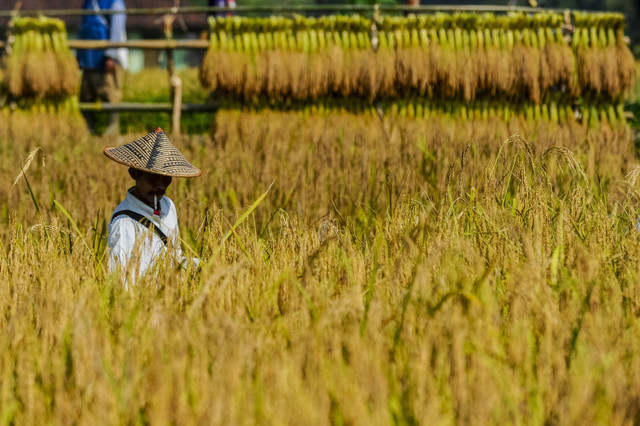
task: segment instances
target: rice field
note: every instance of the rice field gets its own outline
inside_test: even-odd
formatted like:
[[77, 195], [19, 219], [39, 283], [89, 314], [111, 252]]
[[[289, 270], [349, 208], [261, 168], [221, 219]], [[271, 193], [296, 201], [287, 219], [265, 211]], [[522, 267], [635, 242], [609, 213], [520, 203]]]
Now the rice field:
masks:
[[[465, 44], [486, 35], [483, 29], [423, 34], [430, 18], [381, 21], [381, 55], [371, 55], [364, 30], [371, 22], [346, 19], [346, 30], [318, 33], [337, 26], [331, 19], [258, 22], [280, 45], [260, 44], [254, 21], [212, 21], [211, 48], [202, 69], [183, 72], [185, 95], [201, 101], [208, 95], [199, 84], [218, 84], [220, 109], [215, 116], [200, 115], [186, 126], [207, 131], [170, 139], [204, 175], [195, 179], [175, 179], [166, 194], [177, 204], [183, 250], [201, 259], [201, 269], [176, 270], [166, 258], [126, 292], [119, 276], [108, 273], [106, 245], [110, 214], [133, 184], [125, 168], [104, 157], [102, 149], [137, 139], [159, 124], [144, 125], [163, 116], [121, 117], [126, 135], [89, 136], [71, 93], [0, 110], [0, 424], [266, 424], [270, 425], [557, 424], [640, 424], [640, 190], [640, 159], [620, 103], [633, 77], [619, 15], [576, 16], [578, 40], [570, 47], [559, 36], [563, 24], [556, 15], [541, 15], [532, 23], [518, 15], [500, 19], [455, 16], [445, 25], [487, 26], [487, 45]], [[344, 47], [346, 62], [379, 60], [388, 80], [349, 76], [339, 61], [330, 77], [306, 72], [305, 60], [323, 61], [331, 52], [309, 43], [323, 39]], [[471, 81], [453, 69], [477, 46], [494, 53], [496, 76], [502, 65], [520, 67], [519, 83], [500, 88], [501, 78], [478, 75]], [[125, 100], [160, 99], [168, 95], [165, 72], [154, 70], [125, 78]], [[263, 95], [274, 89], [273, 70], [284, 63], [290, 63], [291, 78], [278, 82], [294, 99], [270, 103]], [[416, 80], [416, 57], [425, 63], [436, 54], [451, 58], [428, 83]], [[45, 40], [61, 31], [57, 21], [24, 21], [29, 47], [36, 27]], [[422, 96], [449, 78], [458, 78], [444, 98]], [[212, 59], [244, 69], [244, 83], [231, 79], [230, 69], [214, 69]], [[571, 68], [554, 61], [567, 48], [577, 56]], [[282, 39], [282, 25], [299, 29], [294, 38]], [[26, 61], [50, 51], [45, 49], [12, 61]], [[485, 58], [473, 50], [473, 70]], [[542, 84], [554, 69], [558, 71], [553, 84]], [[527, 73], [538, 59], [541, 66], [534, 77]], [[396, 84], [413, 87], [400, 97]], [[492, 101], [485, 97], [492, 90], [504, 98]], [[601, 79], [583, 70], [598, 68]], [[406, 50], [388, 47], [406, 41]]]
[[[197, 180], [176, 179], [167, 192], [178, 208], [184, 250], [194, 251], [205, 263], [199, 271], [177, 271], [164, 264], [128, 292], [106, 269], [104, 224], [131, 184], [125, 169], [102, 156], [102, 148], [120, 142], [106, 137], [2, 139], [0, 146], [1, 199], [0, 302], [0, 418], [4, 424], [66, 423], [295, 424], [511, 424], [632, 424], [640, 418], [639, 272], [640, 236], [636, 229], [638, 160], [629, 145], [628, 130], [593, 131], [588, 126], [507, 128], [493, 122], [465, 123], [440, 118], [426, 122], [344, 111], [325, 115], [276, 111], [220, 111], [213, 135], [184, 137], [173, 141], [204, 174]], [[28, 167], [22, 165], [37, 148]]]

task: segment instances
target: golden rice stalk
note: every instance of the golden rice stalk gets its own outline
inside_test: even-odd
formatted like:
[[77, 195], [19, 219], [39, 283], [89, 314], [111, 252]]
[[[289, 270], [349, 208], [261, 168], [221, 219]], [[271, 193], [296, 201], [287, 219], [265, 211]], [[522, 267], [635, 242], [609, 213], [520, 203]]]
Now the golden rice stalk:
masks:
[[45, 35], [45, 45], [54, 54], [56, 58], [59, 80], [58, 86], [61, 94], [70, 96], [76, 93], [80, 78], [80, 73], [77, 61], [75, 57], [68, 46], [66, 32], [66, 27], [63, 21], [53, 19], [51, 25], [52, 31]]
[[244, 81], [242, 87], [242, 92], [244, 99], [250, 99], [258, 96], [262, 93], [264, 80], [261, 75], [263, 68], [263, 64], [262, 55], [252, 52], [249, 54], [245, 55], [246, 60], [244, 71]]
[[541, 93], [545, 93], [556, 84], [556, 78], [553, 66], [551, 63], [551, 58], [548, 54], [548, 45], [552, 43], [553, 40], [547, 40], [547, 35], [544, 28], [537, 28], [538, 46], [540, 50], [539, 59], [540, 57], [539, 68], [540, 72], [539, 77], [540, 87]]
[[369, 34], [365, 34], [363, 31], [359, 31], [355, 33], [357, 40], [357, 48], [353, 50], [355, 61], [357, 68], [355, 69], [357, 77], [356, 94], [363, 99], [373, 100], [377, 94], [377, 89], [376, 85], [377, 77], [376, 62], [375, 53], [372, 48]]
[[20, 96], [24, 90], [23, 72], [24, 66], [24, 57], [23, 53], [26, 47], [25, 45], [26, 39], [20, 30], [23, 21], [19, 18], [13, 20], [15, 34], [14, 37], [11, 53], [6, 60], [7, 68], [7, 75], [6, 79], [9, 92], [12, 96]]
[[[216, 69], [219, 64], [217, 61], [220, 55], [219, 50], [220, 46], [217, 32], [212, 31], [209, 38], [209, 47], [206, 52], [200, 67], [199, 74], [201, 85], [210, 91], [215, 91], [218, 87], [217, 73]], [[215, 22], [215, 19], [210, 19], [210, 22]]]
[[230, 64], [228, 67], [221, 67], [218, 77], [222, 87], [226, 87], [228, 92], [238, 96], [242, 95], [245, 79], [246, 55], [240, 52], [232, 51], [224, 52], [226, 57], [224, 61]]
[[591, 33], [595, 40], [594, 43], [600, 51], [601, 69], [601, 75], [603, 79], [602, 84], [602, 89], [604, 93], [614, 98], [621, 92], [621, 87], [620, 80], [617, 68], [617, 62], [615, 44], [609, 46], [606, 29], [602, 26], [603, 22], [601, 21], [599, 26], [591, 31]]
[[545, 47], [544, 54], [546, 61], [550, 81], [555, 85], [564, 86], [568, 88], [572, 85], [572, 76], [575, 66], [575, 58], [571, 49], [566, 43], [550, 42]]
[[38, 97], [42, 97], [48, 92], [49, 82], [48, 75], [42, 67], [43, 60], [43, 56], [42, 52], [29, 51], [25, 53], [24, 68], [23, 66], [25, 92], [26, 94]]
[[307, 96], [312, 99], [316, 99], [327, 94], [328, 86], [327, 69], [325, 67], [326, 62], [325, 55], [326, 53], [324, 49], [320, 50], [318, 33], [313, 29], [308, 31], [309, 37], [309, 51], [307, 59], [308, 79], [308, 92]]
[[478, 91], [483, 92], [487, 91], [487, 85], [488, 73], [490, 65], [487, 61], [487, 49], [483, 29], [474, 29], [472, 33], [476, 35], [472, 37], [477, 47], [474, 53], [475, 57], [474, 60], [476, 64], [475, 68]]
[[618, 74], [620, 85], [620, 96], [631, 91], [633, 87], [636, 75], [635, 59], [628, 46], [623, 42], [619, 42], [615, 48], [615, 62]]
[[397, 83], [397, 87], [401, 87], [405, 93], [415, 93], [420, 91], [421, 81], [426, 81], [429, 79], [430, 69], [426, 60], [428, 56], [427, 46], [421, 46], [419, 30], [415, 27], [416, 22], [415, 15], [407, 21], [405, 21], [403, 26], [395, 32], [398, 46], [396, 53], [396, 62], [395, 71]]
[[376, 81], [375, 85], [377, 93], [386, 96], [395, 96], [395, 83], [396, 79], [395, 54], [389, 46], [385, 32], [379, 32], [379, 47], [375, 57], [375, 67], [377, 71], [376, 76]]
[[218, 65], [217, 58], [219, 55], [219, 51], [209, 48], [206, 52], [203, 58], [199, 71], [199, 76], [202, 86], [206, 89], [210, 91], [214, 91], [218, 88], [218, 84], [216, 66]]
[[476, 91], [478, 87], [478, 74], [476, 70], [477, 64], [475, 60], [475, 55], [472, 55], [470, 44], [469, 32], [456, 29], [456, 39], [461, 38], [461, 45], [458, 47], [456, 60], [458, 61], [458, 69], [462, 71], [462, 75], [461, 86], [462, 96], [465, 101], [474, 100]]
[[471, 99], [475, 99], [477, 93], [481, 92], [484, 88], [486, 83], [486, 71], [487, 65], [483, 39], [478, 40], [478, 35], [474, 28], [468, 32], [469, 36], [469, 58], [468, 62], [470, 65], [470, 72], [472, 75], [474, 87], [474, 95]]
[[420, 96], [429, 95], [432, 91], [435, 84], [436, 77], [431, 66], [431, 50], [438, 50], [437, 40], [431, 40], [426, 29], [421, 28], [418, 34], [418, 40], [414, 48], [416, 57], [416, 62], [413, 73], [416, 74], [417, 91]]
[[363, 50], [359, 49], [353, 52], [354, 58], [357, 68], [355, 69], [357, 78], [355, 94], [361, 98], [373, 101], [378, 93], [377, 80], [378, 82], [376, 63], [376, 54], [371, 50]]
[[[40, 66], [49, 72], [43, 73], [42, 79], [45, 87], [45, 91], [42, 95], [51, 96], [55, 96], [63, 93], [63, 76], [60, 71], [58, 60], [54, 52], [48, 51], [42, 52]], [[73, 93], [73, 91], [70, 93], [64, 93], [68, 95]]]
[[51, 83], [50, 75], [48, 67], [53, 66], [48, 56], [45, 60], [44, 44], [42, 34], [31, 27], [25, 34], [27, 48], [24, 57], [25, 58], [23, 66], [25, 90], [27, 94], [41, 98], [48, 94]]
[[602, 77], [602, 91], [615, 99], [622, 91], [621, 86], [620, 76], [617, 64], [617, 48], [613, 47], [608, 47], [600, 48], [601, 69], [600, 74]]
[[60, 80], [59, 85], [59, 89], [61, 94], [69, 96], [76, 93], [80, 78], [80, 73], [77, 61], [70, 51], [69, 52], [63, 53], [56, 56], [56, 63]]
[[603, 70], [603, 53], [602, 49], [598, 48], [594, 40], [590, 37], [589, 32], [586, 28], [578, 29], [573, 37], [578, 37], [576, 55], [576, 61], [578, 80], [582, 93], [589, 91], [594, 92], [597, 96], [602, 92], [604, 79]]
[[513, 60], [513, 50], [514, 46], [506, 41], [514, 34], [510, 31], [502, 31], [495, 29], [491, 31], [485, 31], [486, 56], [486, 61], [488, 65], [485, 84], [487, 91], [494, 96], [504, 94], [509, 97], [518, 95], [517, 81], [518, 77], [515, 71]]
[[7, 60], [7, 75], [6, 79], [9, 92], [12, 96], [19, 97], [24, 91], [23, 71], [24, 67], [24, 55], [10, 55]]
[[408, 89], [411, 85], [412, 77], [412, 70], [411, 65], [414, 55], [411, 48], [407, 49], [403, 48], [396, 51], [395, 60], [395, 75], [397, 86]]
[[524, 92], [526, 97], [534, 103], [540, 103], [539, 67], [540, 61], [539, 56], [540, 54], [538, 49], [533, 49], [531, 45], [531, 33], [526, 29], [523, 31], [515, 31], [516, 43], [512, 52], [512, 63], [516, 78], [520, 87]]
[[457, 69], [459, 62], [456, 57], [453, 42], [453, 37], [450, 37], [445, 30], [441, 28], [438, 33], [438, 42], [440, 49], [437, 62], [434, 64], [432, 61], [437, 78], [436, 86], [440, 97], [445, 98], [453, 98], [457, 93], [459, 85], [459, 70]]
[[278, 100], [282, 98], [287, 93], [289, 85], [288, 76], [288, 53], [281, 50], [268, 50], [264, 52], [266, 67], [267, 68], [266, 75], [265, 92], [270, 98]]
[[330, 93], [338, 93], [342, 91], [346, 79], [345, 72], [347, 60], [345, 57], [345, 51], [337, 44], [330, 47], [327, 56], [328, 64], [328, 82]]

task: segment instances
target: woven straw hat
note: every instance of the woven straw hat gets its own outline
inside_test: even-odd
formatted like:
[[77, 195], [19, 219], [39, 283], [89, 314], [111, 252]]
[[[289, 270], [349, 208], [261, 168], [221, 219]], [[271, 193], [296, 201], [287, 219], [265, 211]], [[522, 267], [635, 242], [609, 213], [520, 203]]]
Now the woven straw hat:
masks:
[[121, 164], [137, 169], [160, 175], [176, 177], [196, 177], [201, 175], [202, 171], [189, 163], [183, 155], [169, 140], [161, 128], [157, 128], [156, 130], [135, 141], [126, 144], [119, 147], [109, 147], [104, 149], [104, 154], [109, 158]]

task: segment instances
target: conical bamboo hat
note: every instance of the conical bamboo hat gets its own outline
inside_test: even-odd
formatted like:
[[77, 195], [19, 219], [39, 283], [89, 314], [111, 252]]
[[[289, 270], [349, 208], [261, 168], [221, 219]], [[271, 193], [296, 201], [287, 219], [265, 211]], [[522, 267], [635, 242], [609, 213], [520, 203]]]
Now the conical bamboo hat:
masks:
[[161, 128], [157, 128], [155, 131], [151, 132], [139, 139], [118, 147], [109, 147], [104, 149], [104, 154], [109, 158], [121, 164], [137, 169], [160, 175], [176, 177], [196, 177], [201, 175], [202, 171], [189, 163], [183, 155], [169, 140]]

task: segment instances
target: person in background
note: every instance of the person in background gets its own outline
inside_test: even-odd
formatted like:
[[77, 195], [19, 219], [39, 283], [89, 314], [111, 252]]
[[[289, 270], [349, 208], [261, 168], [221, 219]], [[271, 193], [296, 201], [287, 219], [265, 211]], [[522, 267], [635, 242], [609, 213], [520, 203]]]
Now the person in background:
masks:
[[[99, 100], [111, 103], [117, 103], [122, 101], [123, 70], [128, 69], [128, 48], [115, 48], [103, 50], [78, 50], [77, 55], [78, 63], [83, 72], [80, 93], [80, 102], [94, 102]], [[110, 10], [123, 13], [85, 15], [82, 19], [79, 32], [79, 39], [92, 40], [109, 40], [115, 42], [127, 41], [126, 28], [126, 8], [123, 0], [85, 0], [84, 9], [98, 12]], [[119, 134], [119, 114], [112, 111], [109, 115], [107, 134]], [[84, 113], [87, 124], [92, 133], [94, 132], [95, 120], [93, 113]]]
[[[208, 5], [211, 7], [228, 7], [232, 9], [236, 8], [236, 4], [235, 0], [208, 0]], [[215, 12], [210, 14], [211, 16], [222, 17], [226, 16], [230, 16], [233, 14], [230, 12], [226, 13], [222, 12]]]
[[181, 250], [176, 208], [172, 200], [164, 195], [173, 177], [196, 177], [201, 175], [202, 171], [190, 164], [183, 155], [169, 140], [163, 130], [159, 128], [139, 139], [118, 147], [104, 148], [104, 154], [114, 161], [129, 167], [128, 172], [136, 184], [127, 191], [126, 197], [116, 208], [112, 214], [108, 232], [109, 266], [111, 274], [119, 269], [127, 289], [154, 266], [155, 262], [162, 256], [171, 256], [171, 262], [176, 262], [186, 269], [190, 264], [197, 268], [200, 259], [184, 257]]

